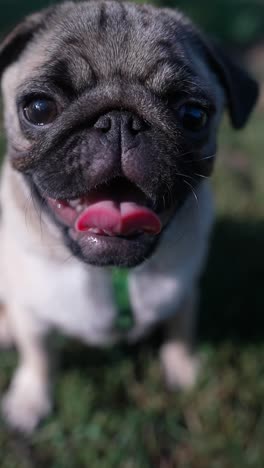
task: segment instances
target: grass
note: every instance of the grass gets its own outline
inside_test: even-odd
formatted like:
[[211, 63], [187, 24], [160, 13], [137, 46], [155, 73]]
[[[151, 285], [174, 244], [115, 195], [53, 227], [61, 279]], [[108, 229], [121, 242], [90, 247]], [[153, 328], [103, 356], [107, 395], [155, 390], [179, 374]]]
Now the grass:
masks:
[[[264, 452], [264, 321], [263, 268], [264, 253], [264, 165], [261, 159], [263, 151], [263, 113], [255, 114], [246, 130], [241, 133], [231, 132], [226, 122], [223, 126], [219, 154], [214, 180], [218, 216], [212, 240], [212, 245], [207, 268], [202, 279], [202, 294], [198, 327], [199, 349], [203, 363], [203, 369], [196, 387], [188, 394], [168, 394], [163, 387], [157, 357], [156, 339], [131, 348], [120, 346], [107, 351], [90, 349], [75, 342], [59, 338], [57, 345], [61, 358], [54, 386], [55, 402], [54, 412], [29, 441], [10, 433], [0, 421], [0, 468], [117, 468], [263, 468]], [[16, 355], [11, 351], [0, 354], [0, 394], [6, 388], [15, 365]], [[119, 288], [118, 301], [122, 307], [127, 307], [123, 275], [117, 275], [116, 281]]]

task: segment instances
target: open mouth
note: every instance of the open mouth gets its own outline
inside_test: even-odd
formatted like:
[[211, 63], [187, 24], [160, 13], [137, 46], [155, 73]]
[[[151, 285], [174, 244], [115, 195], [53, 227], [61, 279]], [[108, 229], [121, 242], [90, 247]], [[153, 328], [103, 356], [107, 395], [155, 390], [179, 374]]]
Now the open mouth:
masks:
[[70, 228], [74, 230], [75, 234], [105, 236], [112, 238], [115, 237], [131, 238], [142, 234], [157, 235], [162, 231], [162, 223], [159, 216], [151, 207], [151, 203], [143, 192], [134, 184], [127, 179], [119, 177], [101, 185], [79, 198], [71, 200], [59, 200], [48, 198], [48, 204], [58, 220]]

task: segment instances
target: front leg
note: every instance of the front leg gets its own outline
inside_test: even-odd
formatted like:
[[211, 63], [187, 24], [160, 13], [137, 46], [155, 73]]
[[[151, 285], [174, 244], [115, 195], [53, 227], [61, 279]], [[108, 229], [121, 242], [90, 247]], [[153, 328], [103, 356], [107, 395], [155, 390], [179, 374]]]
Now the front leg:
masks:
[[12, 329], [12, 336], [19, 354], [19, 364], [8, 390], [2, 401], [2, 408], [3, 414], [8, 424], [15, 429], [28, 433], [32, 432], [36, 427], [42, 418], [49, 413], [51, 406], [49, 391], [48, 366], [48, 358], [44, 343], [43, 332], [36, 328], [32, 316], [25, 312], [15, 305], [9, 304], [8, 312]]
[[199, 362], [197, 357], [194, 353], [194, 333], [196, 313], [196, 308], [197, 302], [196, 293], [192, 293], [186, 297], [181, 306], [174, 316], [167, 321], [165, 325], [165, 340], [160, 350], [160, 358], [166, 384], [170, 390], [183, 389], [191, 388], [195, 383], [199, 367]]

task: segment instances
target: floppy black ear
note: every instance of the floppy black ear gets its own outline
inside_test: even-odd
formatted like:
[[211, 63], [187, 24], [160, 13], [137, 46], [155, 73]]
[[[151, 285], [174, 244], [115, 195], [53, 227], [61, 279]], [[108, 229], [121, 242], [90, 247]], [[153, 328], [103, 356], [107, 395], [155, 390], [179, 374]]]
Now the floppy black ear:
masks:
[[257, 82], [239, 65], [232, 59], [217, 45], [213, 43], [203, 42], [206, 48], [207, 56], [211, 66], [217, 74], [226, 92], [228, 109], [233, 127], [239, 129], [245, 125], [253, 108], [257, 100], [259, 92], [259, 88]]
[[37, 13], [33, 14], [27, 17], [12, 30], [6, 37], [0, 45], [0, 78], [5, 68], [18, 58], [20, 54], [26, 46], [27, 44], [34, 36], [44, 25], [47, 18], [52, 9], [53, 8], [49, 8]]

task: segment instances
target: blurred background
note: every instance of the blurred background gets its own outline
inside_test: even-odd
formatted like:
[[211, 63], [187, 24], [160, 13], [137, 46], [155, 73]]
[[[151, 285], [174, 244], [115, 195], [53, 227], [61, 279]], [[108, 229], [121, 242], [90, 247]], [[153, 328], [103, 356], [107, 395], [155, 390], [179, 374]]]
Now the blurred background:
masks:
[[[264, 462], [264, 247], [264, 0], [159, 0], [151, 2], [162, 6], [179, 7], [212, 36], [220, 40], [228, 50], [236, 54], [260, 82], [261, 88], [259, 103], [246, 129], [237, 133], [231, 129], [228, 119], [224, 119], [219, 140], [218, 160], [213, 180], [216, 196], [217, 218], [207, 267], [201, 282], [202, 290], [198, 328], [198, 348], [203, 364], [200, 380], [194, 390], [185, 395], [169, 394], [164, 390], [157, 359], [155, 340], [145, 342], [134, 348], [118, 347], [106, 352], [93, 350], [60, 337], [55, 343], [61, 354], [60, 370], [54, 385], [56, 407], [54, 412], [29, 442], [7, 432], [0, 421], [0, 468], [83, 468], [263, 468]], [[0, 0], [0, 36], [19, 20], [23, 15], [53, 3], [45, 0]], [[16, 361], [16, 355], [13, 351], [0, 354], [0, 394], [5, 390]], [[118, 305], [123, 309], [129, 308], [126, 292], [126, 274], [115, 270], [114, 280]], [[4, 141], [0, 130], [0, 154], [4, 153]]]

